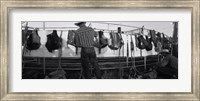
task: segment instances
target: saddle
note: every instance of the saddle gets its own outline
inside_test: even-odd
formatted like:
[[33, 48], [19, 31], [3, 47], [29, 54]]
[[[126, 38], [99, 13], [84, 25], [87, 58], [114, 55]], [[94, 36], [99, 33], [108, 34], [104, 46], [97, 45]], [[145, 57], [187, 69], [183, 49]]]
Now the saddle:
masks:
[[40, 40], [40, 36], [38, 34], [38, 30], [33, 30], [32, 33], [28, 33], [30, 34], [27, 40], [27, 44], [26, 48], [29, 50], [38, 50], [36, 49], [40, 48], [41, 45]]
[[63, 44], [59, 41], [62, 41], [62, 38], [58, 37], [57, 32], [58, 31], [54, 30], [53, 31], [51, 34], [47, 35], [47, 41], [45, 45], [47, 49], [49, 52], [53, 52], [54, 50], [59, 49], [62, 45]]
[[111, 32], [110, 35], [111, 40], [110, 38], [111, 42], [108, 46], [111, 50], [116, 50], [121, 48], [124, 44], [124, 42], [122, 38], [121, 33], [117, 33]]
[[101, 49], [106, 47], [107, 45], [108, 47], [108, 38], [105, 37], [103, 31], [98, 31], [98, 36], [95, 42], [95, 45], [93, 45], [99, 49], [99, 55], [101, 53]]
[[151, 41], [152, 41], [155, 47], [157, 47], [157, 44], [156, 39], [157, 41], [156, 37], [155, 30], [150, 30]]
[[149, 39], [147, 35], [146, 37], [146, 41], [142, 35], [141, 35], [136, 39], [138, 39], [138, 43], [137, 47], [140, 49], [146, 49], [148, 51], [152, 50], [152, 44], [150, 38]]
[[67, 44], [69, 44], [75, 46], [75, 34], [74, 30], [69, 30], [68, 33], [68, 37]]

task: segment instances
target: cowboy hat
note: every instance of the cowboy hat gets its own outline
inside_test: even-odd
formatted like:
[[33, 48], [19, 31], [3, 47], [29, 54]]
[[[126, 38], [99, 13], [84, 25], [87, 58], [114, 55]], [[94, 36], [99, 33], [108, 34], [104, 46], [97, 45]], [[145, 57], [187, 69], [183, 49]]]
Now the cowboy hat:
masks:
[[164, 49], [160, 51], [159, 54], [169, 54], [170, 53], [168, 49]]
[[79, 26], [83, 24], [86, 24], [86, 22], [79, 22], [74, 24], [77, 26]]

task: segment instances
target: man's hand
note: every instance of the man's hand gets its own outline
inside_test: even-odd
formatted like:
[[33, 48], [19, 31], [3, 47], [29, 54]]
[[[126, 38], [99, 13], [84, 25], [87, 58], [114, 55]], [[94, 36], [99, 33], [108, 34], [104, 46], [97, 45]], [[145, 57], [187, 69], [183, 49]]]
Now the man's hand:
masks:
[[168, 63], [168, 61], [164, 59], [160, 62], [159, 66], [161, 67], [165, 67]]

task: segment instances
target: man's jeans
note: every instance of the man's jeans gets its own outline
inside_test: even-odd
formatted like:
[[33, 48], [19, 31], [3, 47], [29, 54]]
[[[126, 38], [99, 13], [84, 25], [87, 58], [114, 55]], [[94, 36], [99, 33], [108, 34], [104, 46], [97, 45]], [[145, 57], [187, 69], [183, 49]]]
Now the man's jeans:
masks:
[[96, 57], [96, 53], [95, 52], [94, 47], [82, 47], [81, 52], [81, 61], [83, 72], [83, 76], [84, 74], [85, 79], [89, 79], [91, 78], [90, 65], [91, 64], [94, 69], [94, 72], [97, 79], [100, 79], [101, 77], [101, 75], [100, 70], [98, 66], [98, 62]]

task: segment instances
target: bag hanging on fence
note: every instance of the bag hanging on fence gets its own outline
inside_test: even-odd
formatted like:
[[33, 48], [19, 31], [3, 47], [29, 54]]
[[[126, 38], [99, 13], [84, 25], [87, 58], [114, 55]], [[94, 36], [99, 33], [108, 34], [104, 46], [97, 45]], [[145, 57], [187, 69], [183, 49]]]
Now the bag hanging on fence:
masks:
[[156, 39], [157, 41], [156, 37], [155, 30], [150, 30], [150, 33], [151, 39], [155, 47], [157, 47], [157, 44]]
[[98, 34], [98, 36], [95, 40], [95, 45], [93, 45], [99, 49], [99, 55], [101, 53], [101, 49], [106, 47], [108, 44], [108, 40], [104, 35], [103, 31], [99, 31]]
[[28, 42], [26, 42], [29, 36], [32, 34], [32, 30], [29, 30], [25, 31], [27, 30], [22, 30], [22, 46], [26, 46], [24, 45]]
[[148, 51], [152, 50], [152, 45], [151, 41], [148, 37], [147, 35], [146, 37], [146, 41], [142, 35], [141, 34], [138, 38], [138, 48], [141, 49], [146, 49]]
[[131, 51], [134, 51], [134, 45], [133, 40], [131, 35], [130, 38], [131, 36], [130, 48], [131, 46]]
[[108, 44], [108, 40], [104, 35], [103, 31], [99, 31], [98, 34], [99, 32], [99, 41], [100, 47], [98, 48], [103, 48], [107, 46]]
[[54, 32], [48, 35], [47, 36], [47, 41], [45, 45], [47, 49], [49, 52], [53, 52], [54, 50], [58, 49], [62, 46], [60, 42], [58, 41], [61, 40], [62, 42], [62, 38], [59, 38], [57, 34], [57, 31], [55, 30], [52, 31]]
[[120, 33], [116, 33], [112, 32], [110, 34], [111, 42], [111, 43], [112, 44], [108, 45], [111, 50], [116, 50], [121, 48], [124, 44], [124, 42]]
[[[57, 70], [50, 73], [49, 74], [49, 75], [44, 78], [46, 79], [66, 79], [66, 75], [65, 77], [66, 73], [61, 66], [61, 59], [62, 53], [62, 49], [60, 46], [58, 54], [59, 58], [59, 61]], [[60, 40], [57, 42], [61, 43], [59, 44], [62, 45], [62, 40], [61, 35], [62, 37], [62, 33], [61, 31]]]
[[152, 45], [150, 37], [149, 39], [148, 36], [146, 36], [146, 40], [148, 44], [146, 46], [145, 44], [145, 48], [147, 51], [151, 51], [153, 46]]
[[138, 38], [138, 45], [137, 45], [139, 49], [145, 49], [145, 45], [149, 44], [147, 43], [146, 42], [142, 35], [141, 35], [139, 36], [138, 36], [137, 40]]
[[159, 32], [158, 31], [156, 35], [157, 37], [157, 41], [158, 41], [162, 42], [161, 33]]
[[68, 37], [67, 44], [69, 44], [75, 46], [75, 34], [74, 30], [69, 30], [68, 33]]
[[29, 50], [34, 50], [38, 49], [41, 45], [40, 40], [40, 36], [38, 34], [38, 30], [33, 30], [31, 34], [29, 36], [27, 40], [27, 43], [26, 48]]
[[139, 41], [136, 34], [135, 35], [135, 41], [136, 47], [138, 47]]
[[160, 52], [162, 49], [162, 45], [160, 41], [157, 41], [157, 47], [155, 49], [156, 52]]
[[76, 54], [78, 54], [78, 46], [80, 46], [78, 38], [77, 38], [75, 30], [69, 30], [68, 33], [67, 48], [69, 43], [70, 45], [75, 46], [76, 50]]

